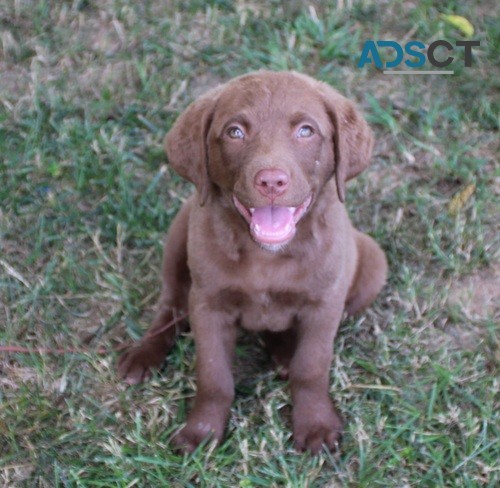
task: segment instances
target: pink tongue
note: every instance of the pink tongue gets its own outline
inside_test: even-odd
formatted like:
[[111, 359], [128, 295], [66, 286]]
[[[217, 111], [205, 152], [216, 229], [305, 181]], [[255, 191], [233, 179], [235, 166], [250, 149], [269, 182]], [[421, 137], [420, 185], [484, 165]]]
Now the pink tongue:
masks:
[[256, 208], [252, 215], [252, 223], [258, 225], [265, 232], [278, 232], [284, 230], [287, 224], [291, 224], [293, 221], [293, 216], [288, 207], [278, 206], [267, 206], [265, 207], [260, 207]]

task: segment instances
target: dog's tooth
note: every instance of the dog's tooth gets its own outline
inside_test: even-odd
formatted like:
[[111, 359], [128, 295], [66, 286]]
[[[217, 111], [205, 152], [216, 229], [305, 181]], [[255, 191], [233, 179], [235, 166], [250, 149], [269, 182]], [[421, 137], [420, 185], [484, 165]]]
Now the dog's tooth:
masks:
[[257, 224], [255, 224], [254, 228], [255, 232], [259, 233], [260, 231], [260, 226]]
[[288, 207], [288, 211], [293, 215], [295, 213], [296, 207]]
[[249, 208], [250, 213], [253, 214], [255, 212], [255, 208]]

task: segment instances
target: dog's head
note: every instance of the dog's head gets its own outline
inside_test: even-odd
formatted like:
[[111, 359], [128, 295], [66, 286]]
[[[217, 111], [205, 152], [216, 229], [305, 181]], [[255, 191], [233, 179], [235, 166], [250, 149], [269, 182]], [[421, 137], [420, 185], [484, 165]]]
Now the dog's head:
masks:
[[354, 105], [332, 88], [307, 76], [292, 72], [271, 72], [261, 71], [239, 77], [212, 90], [190, 105], [176, 122], [166, 137], [165, 146], [170, 164], [181, 176], [196, 184], [202, 205], [210, 195], [224, 200], [248, 223], [251, 237], [264, 248], [277, 249], [292, 239], [298, 223], [315, 201], [329, 179], [335, 176], [338, 199], [345, 201], [345, 182], [359, 174], [368, 166], [373, 144], [372, 132]]

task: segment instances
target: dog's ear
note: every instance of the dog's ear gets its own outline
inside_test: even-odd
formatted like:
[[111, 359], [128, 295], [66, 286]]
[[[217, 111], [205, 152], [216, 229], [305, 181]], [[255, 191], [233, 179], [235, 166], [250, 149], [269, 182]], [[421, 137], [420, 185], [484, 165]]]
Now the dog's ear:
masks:
[[333, 138], [335, 162], [335, 173], [338, 197], [342, 203], [345, 199], [345, 182], [358, 175], [368, 167], [372, 152], [374, 140], [372, 132], [365, 119], [352, 103], [327, 84], [321, 83], [321, 90], [327, 112], [333, 125]]
[[164, 146], [168, 158], [168, 162], [177, 173], [194, 184], [200, 196], [200, 205], [204, 204], [208, 196], [210, 185], [208, 174], [208, 164], [207, 137], [212, 119], [216, 98], [214, 89], [188, 106], [186, 110], [181, 114], [165, 137]]

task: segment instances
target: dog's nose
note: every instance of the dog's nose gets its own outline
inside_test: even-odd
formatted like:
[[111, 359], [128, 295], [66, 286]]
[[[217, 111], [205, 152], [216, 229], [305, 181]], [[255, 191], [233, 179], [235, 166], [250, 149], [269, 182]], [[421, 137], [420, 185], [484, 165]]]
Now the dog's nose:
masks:
[[254, 183], [259, 192], [263, 195], [270, 198], [274, 198], [283, 194], [287, 190], [289, 182], [289, 177], [284, 171], [277, 169], [265, 169], [258, 172], [255, 177]]

